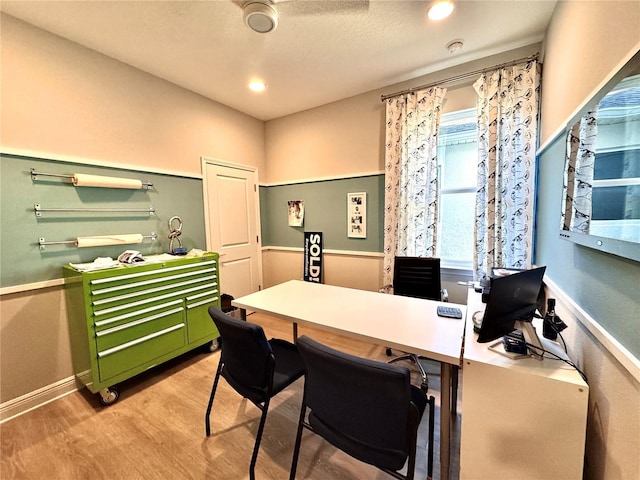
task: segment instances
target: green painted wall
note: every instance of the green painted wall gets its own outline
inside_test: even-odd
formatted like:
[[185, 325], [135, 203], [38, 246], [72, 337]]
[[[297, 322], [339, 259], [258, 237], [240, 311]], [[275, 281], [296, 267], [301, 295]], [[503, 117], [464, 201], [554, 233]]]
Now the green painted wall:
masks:
[[564, 158], [564, 143], [561, 135], [540, 155], [537, 200], [537, 226], [535, 239], [536, 251], [535, 263], [547, 266], [546, 274], [579, 305], [635, 356], [640, 358], [640, 303], [638, 303], [638, 294], [640, 290], [640, 263], [595, 250], [560, 239], [560, 219]]
[[[369, 252], [383, 252], [384, 186], [384, 174], [352, 178], [302, 183], [287, 185], [260, 187], [262, 242], [264, 246], [294, 247], [303, 248], [303, 231], [323, 231], [324, 249]], [[347, 238], [347, 193], [367, 192], [367, 239]], [[288, 200], [305, 200], [305, 213], [303, 227], [288, 227], [288, 212], [287, 205]]]
[[[0, 158], [0, 212], [2, 223], [0, 234], [1, 257], [0, 262], [0, 286], [4, 287], [38, 282], [62, 277], [62, 267], [68, 263], [89, 262], [98, 257], [116, 257], [126, 249], [135, 249], [147, 255], [169, 251], [168, 220], [173, 216], [180, 216], [183, 221], [181, 240], [186, 248], [206, 249], [202, 180], [176, 176], [63, 162], [46, 159], [2, 154]], [[31, 168], [41, 172], [65, 174], [81, 173], [137, 179], [154, 183], [153, 189], [76, 188], [66, 180], [43, 176], [37, 181], [32, 181]], [[47, 241], [60, 241], [82, 236], [120, 234], [136, 234], [149, 235], [152, 231], [158, 234], [157, 242], [152, 243], [148, 240], [141, 244], [86, 248], [76, 248], [72, 245], [53, 245], [40, 249], [37, 240], [42, 237]], [[69, 212], [63, 213], [44, 213], [38, 218], [33, 210], [36, 203], [45, 208], [133, 208], [147, 209], [152, 205], [157, 213], [153, 216], [141, 214]]]

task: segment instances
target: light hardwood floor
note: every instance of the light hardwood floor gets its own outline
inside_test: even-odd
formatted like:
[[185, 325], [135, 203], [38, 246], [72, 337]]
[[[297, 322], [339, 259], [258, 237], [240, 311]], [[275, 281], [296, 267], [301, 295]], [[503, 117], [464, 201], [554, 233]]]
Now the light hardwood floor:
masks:
[[[224, 381], [220, 381], [211, 416], [212, 435], [207, 439], [204, 429], [204, 415], [220, 352], [209, 353], [200, 349], [148, 371], [120, 385], [120, 400], [108, 407], [101, 406], [96, 396], [83, 389], [0, 425], [1, 457], [0, 479], [25, 479], [193, 479], [242, 480], [249, 478], [248, 468], [260, 414], [257, 408], [234, 392]], [[256, 469], [256, 479], [288, 479], [303, 384], [302, 379], [273, 399], [268, 415]], [[322, 480], [383, 480], [391, 477], [342, 453], [312, 433], [304, 431], [297, 479]], [[299, 332], [339, 349], [358, 355], [386, 361], [385, 348], [300, 326]], [[254, 313], [248, 320], [262, 325], [268, 337], [291, 339], [291, 324]], [[458, 396], [458, 415], [452, 426], [452, 444], [451, 478], [458, 479], [459, 455], [460, 397]], [[420, 430], [419, 451], [416, 478], [426, 478], [426, 432], [427, 418], [425, 414]], [[430, 390], [439, 404], [439, 376], [430, 374]], [[439, 478], [438, 443], [437, 439], [439, 410], [437, 406], [434, 478]], [[438, 374], [439, 365], [427, 361], [428, 371]]]

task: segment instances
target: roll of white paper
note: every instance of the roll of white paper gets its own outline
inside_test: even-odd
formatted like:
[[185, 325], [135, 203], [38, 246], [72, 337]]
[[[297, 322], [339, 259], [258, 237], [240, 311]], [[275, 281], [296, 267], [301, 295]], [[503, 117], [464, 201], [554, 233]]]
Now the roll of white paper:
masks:
[[83, 174], [74, 174], [72, 178], [73, 184], [77, 187], [94, 187], [113, 188], [136, 189], [142, 189], [142, 180], [93, 175]]
[[140, 234], [123, 234], [121, 235], [95, 236], [89, 237], [77, 237], [75, 243], [78, 248], [126, 244], [132, 244], [141, 243], [144, 237]]

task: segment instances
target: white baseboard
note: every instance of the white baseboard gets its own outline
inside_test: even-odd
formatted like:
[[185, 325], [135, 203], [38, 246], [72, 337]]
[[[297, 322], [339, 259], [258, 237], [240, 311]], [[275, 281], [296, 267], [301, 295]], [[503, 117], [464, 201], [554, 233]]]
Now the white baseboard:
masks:
[[639, 383], [640, 381], [640, 360], [628, 350], [608, 332], [594, 319], [578, 305], [561, 289], [551, 280], [545, 275], [544, 282], [549, 291], [549, 296], [557, 299], [556, 310], [562, 318], [567, 313], [572, 317], [576, 318], [586, 329]]
[[0, 424], [60, 398], [78, 390], [75, 375], [62, 380], [6, 402], [0, 404]]

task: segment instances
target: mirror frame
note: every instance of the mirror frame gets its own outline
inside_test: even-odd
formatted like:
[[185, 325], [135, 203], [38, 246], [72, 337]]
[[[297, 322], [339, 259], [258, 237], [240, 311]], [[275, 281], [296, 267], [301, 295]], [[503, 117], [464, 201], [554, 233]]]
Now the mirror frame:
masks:
[[[560, 238], [584, 246], [607, 253], [613, 254], [618, 256], [640, 262], [640, 243], [627, 241], [566, 230], [561, 225], [560, 230]], [[566, 144], [566, 138], [575, 123], [596, 104], [619, 83], [628, 76], [630, 72], [640, 64], [640, 50], [638, 50], [604, 85], [593, 97], [583, 104], [583, 106], [569, 121], [564, 131], [564, 138]], [[564, 163], [563, 172], [567, 169], [566, 163]], [[566, 199], [562, 198], [563, 204]], [[565, 148], [565, 158], [566, 156], [566, 146]]]

